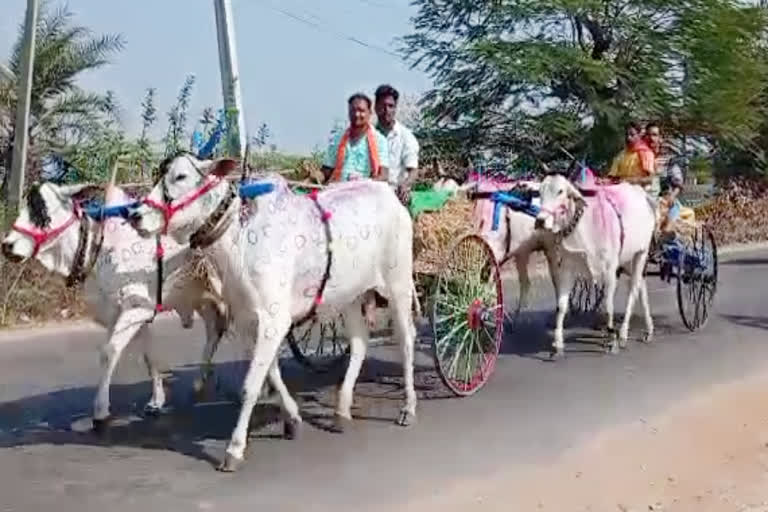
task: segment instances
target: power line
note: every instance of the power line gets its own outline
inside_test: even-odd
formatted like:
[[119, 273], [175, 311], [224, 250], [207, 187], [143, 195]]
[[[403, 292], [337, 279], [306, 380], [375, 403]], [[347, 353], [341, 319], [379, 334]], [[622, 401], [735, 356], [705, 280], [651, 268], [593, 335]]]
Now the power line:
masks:
[[[387, 49], [361, 40], [348, 34], [333, 29], [294, 13], [267, 3], [263, 3], [266, 7], [287, 17], [320, 31], [328, 33], [340, 38], [346, 40], [375, 51], [386, 54], [399, 60], [403, 60], [400, 55]], [[318, 20], [318, 17], [310, 14], [310, 16]]]

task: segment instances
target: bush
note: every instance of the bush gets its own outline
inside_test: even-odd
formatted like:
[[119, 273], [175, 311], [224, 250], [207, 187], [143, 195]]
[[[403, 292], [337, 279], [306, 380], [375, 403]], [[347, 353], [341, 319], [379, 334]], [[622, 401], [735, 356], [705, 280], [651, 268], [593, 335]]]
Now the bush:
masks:
[[718, 244], [748, 243], [768, 240], [768, 225], [765, 221], [768, 216], [768, 187], [764, 181], [742, 178], [732, 178], [721, 185], [714, 199], [695, 209], [697, 218], [705, 223], [714, 233]]

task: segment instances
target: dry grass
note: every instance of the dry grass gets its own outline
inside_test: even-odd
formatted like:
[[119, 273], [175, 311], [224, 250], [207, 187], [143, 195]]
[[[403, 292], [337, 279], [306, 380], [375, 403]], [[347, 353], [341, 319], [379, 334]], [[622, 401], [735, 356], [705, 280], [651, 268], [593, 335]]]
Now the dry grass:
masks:
[[442, 209], [436, 212], [424, 213], [419, 216], [414, 223], [414, 239], [413, 243], [414, 259], [414, 272], [419, 273], [435, 273], [443, 256], [455, 241], [458, 236], [469, 231], [471, 227], [471, 216], [473, 205], [472, 201], [462, 198], [457, 198], [446, 203]]

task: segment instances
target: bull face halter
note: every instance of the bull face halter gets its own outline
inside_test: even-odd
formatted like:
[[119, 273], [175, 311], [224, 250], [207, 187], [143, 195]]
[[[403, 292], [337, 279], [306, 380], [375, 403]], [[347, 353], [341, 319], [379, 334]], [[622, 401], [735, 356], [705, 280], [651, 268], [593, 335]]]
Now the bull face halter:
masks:
[[[185, 197], [175, 203], [169, 196], [164, 181], [162, 185], [163, 195], [163, 202], [156, 201], [150, 198], [144, 198], [143, 203], [160, 212], [163, 216], [163, 227], [161, 234], [166, 235], [171, 221], [174, 215], [188, 206], [207, 193], [220, 183], [222, 179], [220, 176], [209, 175], [204, 177], [204, 184], [197, 189], [193, 191]], [[198, 169], [195, 167], [196, 171], [202, 176]]]
[[74, 202], [74, 207], [71, 215], [66, 221], [56, 228], [42, 228], [35, 226], [27, 228], [16, 223], [12, 225], [11, 229], [23, 235], [30, 237], [34, 242], [34, 249], [28, 259], [33, 259], [38, 255], [45, 244], [56, 239], [70, 227], [80, 221], [79, 239], [69, 274], [66, 278], [66, 286], [71, 287], [83, 281], [95, 265], [103, 243], [104, 237], [102, 229], [99, 237], [91, 246], [90, 263], [86, 264], [86, 254], [88, 242], [88, 224], [86, 220], [88, 213], [83, 210], [78, 202]]
[[165, 182], [165, 175], [161, 179], [161, 183], [163, 198], [162, 202], [149, 198], [143, 199], [142, 203], [160, 212], [163, 217], [163, 228], [156, 236], [156, 252], [158, 285], [156, 291], [156, 299], [155, 314], [164, 311], [162, 302], [164, 274], [164, 256], [165, 252], [161, 237], [167, 234], [170, 223], [174, 215], [190, 205], [221, 183], [224, 177], [214, 174], [204, 175], [188, 157], [189, 162], [195, 170], [204, 180], [203, 184], [181, 199], [177, 201], [170, 199]]
[[40, 228], [36, 226], [28, 228], [21, 226], [15, 222], [12, 226], [12, 230], [31, 238], [34, 243], [33, 251], [29, 259], [33, 259], [37, 256], [44, 245], [50, 241], [55, 239], [63, 233], [70, 227], [82, 218], [82, 212], [79, 206], [75, 205], [74, 211], [67, 221], [55, 228]]

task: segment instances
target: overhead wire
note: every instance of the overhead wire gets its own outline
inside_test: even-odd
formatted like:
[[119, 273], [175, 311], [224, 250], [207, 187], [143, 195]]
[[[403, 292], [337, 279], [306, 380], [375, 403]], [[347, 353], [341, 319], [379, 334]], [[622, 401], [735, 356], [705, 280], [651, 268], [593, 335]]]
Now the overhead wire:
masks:
[[310, 13], [307, 13], [308, 16], [319, 21], [313, 21], [306, 17], [287, 10], [281, 7], [277, 7], [267, 2], [262, 2], [262, 5], [291, 19], [315, 29], [335, 36], [341, 39], [352, 42], [363, 47], [388, 55], [402, 61], [402, 56], [392, 51], [385, 48], [362, 40], [356, 37], [324, 25], [319, 17]]

